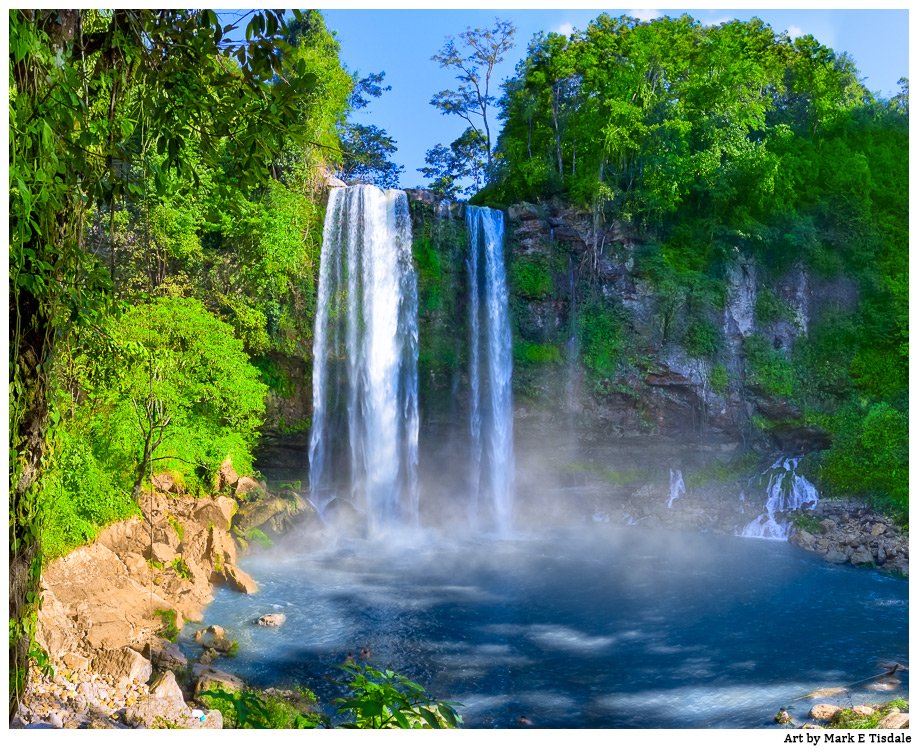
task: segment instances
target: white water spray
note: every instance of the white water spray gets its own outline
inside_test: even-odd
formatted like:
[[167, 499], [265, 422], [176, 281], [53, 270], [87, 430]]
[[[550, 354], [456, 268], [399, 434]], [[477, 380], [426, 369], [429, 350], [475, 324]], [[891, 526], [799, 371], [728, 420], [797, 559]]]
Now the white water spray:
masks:
[[795, 473], [800, 457], [778, 459], [763, 475], [769, 477], [767, 489], [767, 498], [764, 512], [746, 525], [741, 534], [742, 537], [761, 538], [787, 541], [790, 525], [789, 513], [799, 510], [815, 508], [819, 498], [817, 488], [804, 477]]
[[499, 534], [511, 529], [514, 479], [513, 426], [511, 383], [512, 371], [512, 349], [508, 307], [508, 295], [503, 255], [503, 213], [497, 210], [468, 205], [466, 212], [470, 251], [468, 265], [470, 285], [470, 483], [469, 520], [477, 526], [480, 512], [479, 499], [488, 499], [494, 524]]
[[681, 470], [678, 469], [674, 470], [671, 467], [669, 471], [670, 479], [670, 492], [667, 504], [667, 508], [671, 508], [674, 501], [683, 496], [686, 492], [686, 488]]
[[[331, 189], [326, 216], [320, 265], [318, 301], [313, 350], [313, 422], [309, 451], [311, 495], [321, 510], [339, 493], [349, 493], [352, 503], [366, 511], [370, 532], [395, 524], [418, 524], [418, 375], [417, 283], [411, 256], [411, 227], [406, 193], [364, 185]], [[349, 487], [339, 488], [340, 467], [349, 467]]]

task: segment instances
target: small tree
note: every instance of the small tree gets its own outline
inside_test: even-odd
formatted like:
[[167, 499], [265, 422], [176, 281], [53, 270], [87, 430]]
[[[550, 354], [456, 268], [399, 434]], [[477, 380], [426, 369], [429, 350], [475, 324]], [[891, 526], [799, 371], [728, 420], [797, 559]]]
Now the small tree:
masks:
[[433, 96], [430, 103], [446, 114], [456, 114], [467, 122], [470, 128], [481, 136], [486, 147], [487, 165], [490, 171], [492, 156], [492, 142], [488, 111], [490, 106], [496, 103], [496, 99], [490, 92], [491, 78], [495, 67], [512, 47], [516, 29], [510, 21], [496, 19], [491, 29], [467, 29], [459, 35], [460, 48], [453, 37], [449, 37], [441, 50], [431, 58], [443, 67], [453, 69], [460, 84], [458, 89], [441, 91]]

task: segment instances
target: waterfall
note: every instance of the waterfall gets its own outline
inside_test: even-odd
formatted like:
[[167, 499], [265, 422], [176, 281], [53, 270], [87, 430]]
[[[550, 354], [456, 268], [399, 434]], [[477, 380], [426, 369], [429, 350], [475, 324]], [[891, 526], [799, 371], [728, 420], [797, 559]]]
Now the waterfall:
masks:
[[746, 525], [741, 534], [744, 537], [763, 538], [787, 541], [790, 523], [788, 513], [799, 510], [815, 508], [819, 497], [816, 488], [804, 477], [796, 474], [796, 469], [800, 458], [779, 458], [762, 476], [768, 477], [767, 498], [764, 512]]
[[411, 227], [406, 193], [364, 185], [331, 189], [324, 228], [313, 351], [313, 420], [309, 453], [311, 495], [321, 510], [340, 493], [349, 493], [353, 505], [365, 509], [370, 532], [392, 524], [418, 524], [418, 375], [417, 283], [411, 256]]
[[671, 508], [674, 501], [683, 496], [686, 492], [686, 488], [681, 470], [678, 469], [674, 470], [671, 467], [669, 471], [670, 481], [670, 492], [667, 504], [667, 508]]
[[472, 206], [466, 208], [466, 218], [469, 235], [469, 257], [470, 353], [469, 370], [470, 392], [470, 494], [468, 512], [471, 525], [478, 525], [481, 499], [489, 502], [494, 525], [499, 533], [505, 533], [511, 529], [514, 476], [512, 398], [511, 390], [512, 352], [508, 307], [508, 295], [503, 256], [503, 215], [501, 211]]

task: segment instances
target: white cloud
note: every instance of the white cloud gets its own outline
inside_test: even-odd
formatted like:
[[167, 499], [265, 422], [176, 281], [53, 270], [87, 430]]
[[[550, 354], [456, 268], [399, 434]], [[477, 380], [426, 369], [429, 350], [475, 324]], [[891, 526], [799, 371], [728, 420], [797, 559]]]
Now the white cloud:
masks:
[[562, 22], [555, 30], [555, 32], [562, 35], [569, 36], [573, 33], [574, 29], [573, 25], [569, 22]]
[[626, 14], [641, 21], [647, 22], [660, 17], [663, 15], [659, 10], [649, 10], [646, 9], [642, 10], [631, 10]]
[[796, 39], [796, 38], [804, 35], [803, 31], [800, 27], [795, 25], [788, 26], [787, 32], [788, 36], [792, 39]]

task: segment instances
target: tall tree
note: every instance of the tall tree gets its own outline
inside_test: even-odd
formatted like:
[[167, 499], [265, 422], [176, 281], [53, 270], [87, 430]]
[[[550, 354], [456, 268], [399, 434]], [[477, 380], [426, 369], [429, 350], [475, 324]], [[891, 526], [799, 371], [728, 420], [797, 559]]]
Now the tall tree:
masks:
[[496, 103], [496, 98], [491, 92], [491, 81], [495, 66], [504, 59], [504, 55], [512, 48], [516, 29], [511, 22], [497, 18], [490, 29], [468, 28], [459, 35], [459, 47], [454, 37], [449, 37], [439, 52], [432, 57], [441, 67], [454, 70], [460, 86], [453, 90], [443, 90], [434, 95], [430, 103], [446, 114], [456, 114], [467, 122], [470, 128], [483, 137], [489, 170], [492, 162], [492, 146], [491, 127], [488, 117], [490, 107]]

